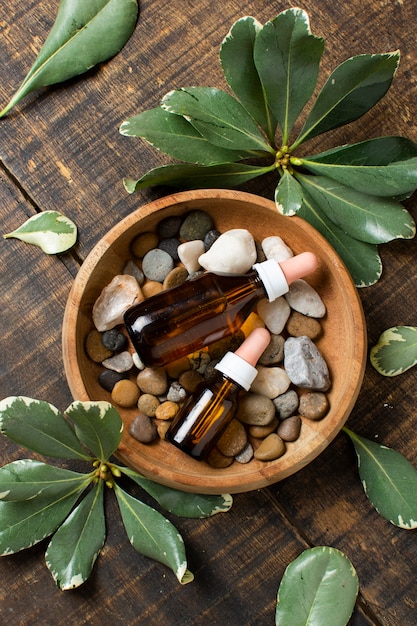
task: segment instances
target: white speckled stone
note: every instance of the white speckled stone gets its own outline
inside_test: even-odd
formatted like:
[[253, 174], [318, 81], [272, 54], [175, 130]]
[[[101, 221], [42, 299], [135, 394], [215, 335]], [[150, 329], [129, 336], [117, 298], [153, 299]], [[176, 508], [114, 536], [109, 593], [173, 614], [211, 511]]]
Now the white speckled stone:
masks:
[[257, 256], [255, 243], [252, 235], [245, 229], [232, 229], [222, 234], [214, 243], [208, 251], [199, 257], [199, 262], [202, 267], [207, 270], [219, 274], [234, 274], [245, 273], [251, 269], [256, 260]]
[[266, 299], [261, 300], [258, 304], [257, 308], [257, 312], [259, 316], [264, 322], [267, 328], [272, 334], [279, 335], [283, 330], [287, 322], [291, 312], [290, 306], [284, 297], [281, 297], [271, 303]]
[[283, 241], [281, 237], [277, 236], [270, 236], [261, 241], [261, 245], [265, 255], [267, 259], [275, 259], [278, 263], [282, 261], [292, 257], [293, 253], [287, 244]]
[[124, 351], [106, 359], [102, 362], [103, 366], [107, 368], [116, 372], [121, 373], [129, 371], [133, 366], [133, 358], [129, 351]]
[[321, 391], [327, 391], [330, 386], [330, 377], [327, 364], [321, 353], [317, 347], [309, 337], [304, 336], [300, 337], [291, 337], [287, 339], [284, 345], [284, 366], [288, 376], [293, 384], [299, 387]]
[[321, 298], [315, 289], [303, 279], [298, 279], [291, 284], [288, 293], [284, 295], [291, 308], [307, 316], [317, 318], [322, 318], [326, 312], [326, 308]]
[[272, 400], [278, 396], [286, 392], [291, 383], [291, 381], [287, 373], [283, 368], [277, 367], [266, 367], [259, 365], [257, 367], [258, 373], [251, 387], [251, 392], [263, 395]]
[[101, 332], [112, 329], [123, 322], [123, 314], [132, 305], [144, 299], [139, 284], [133, 276], [127, 275], [116, 275], [108, 285], [104, 287], [98, 298], [94, 304], [92, 312], [92, 317], [95, 327]]

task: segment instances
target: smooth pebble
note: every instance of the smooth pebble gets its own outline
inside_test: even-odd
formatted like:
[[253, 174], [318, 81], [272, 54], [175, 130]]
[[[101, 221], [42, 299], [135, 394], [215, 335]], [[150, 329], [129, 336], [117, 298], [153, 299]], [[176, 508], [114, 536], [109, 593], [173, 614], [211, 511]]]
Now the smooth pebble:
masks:
[[232, 456], [233, 457], [240, 453], [247, 444], [247, 434], [245, 428], [241, 422], [235, 418], [230, 423], [219, 439], [216, 444], [217, 449], [224, 455], [228, 457]]
[[321, 392], [309, 392], [301, 395], [299, 409], [300, 414], [309, 419], [314, 420], [320, 420], [326, 415], [329, 409], [329, 404], [327, 396]]
[[266, 258], [275, 260], [279, 263], [292, 257], [293, 253], [289, 246], [285, 243], [281, 237], [277, 236], [271, 236], [262, 240], [261, 245]]
[[132, 260], [128, 260], [125, 265], [123, 269], [123, 274], [127, 274], [133, 276], [137, 281], [140, 286], [142, 286], [145, 280], [144, 274], [143, 273], [139, 266], [133, 261]]
[[160, 404], [159, 399], [155, 395], [147, 393], [143, 393], [139, 398], [137, 404], [138, 409], [143, 413], [149, 417], [155, 417], [156, 410]]
[[249, 463], [253, 458], [254, 452], [252, 444], [248, 441], [246, 445], [243, 449], [239, 454], [235, 456], [235, 460], [240, 463], [243, 464]]
[[111, 350], [104, 346], [102, 340], [102, 333], [95, 329], [94, 329], [88, 333], [85, 342], [85, 349], [88, 356], [93, 362], [98, 363], [102, 363], [102, 361], [109, 357], [113, 354]]
[[269, 344], [261, 356], [258, 362], [261, 365], [267, 366], [276, 365], [283, 361], [284, 353], [284, 337], [280, 335], [271, 334], [271, 338]]
[[163, 289], [169, 289], [178, 286], [182, 284], [187, 280], [188, 276], [188, 272], [186, 268], [180, 266], [178, 267], [174, 267], [169, 273], [164, 280], [163, 285]]
[[181, 242], [177, 238], [171, 237], [172, 238], [167, 238], [160, 241], [158, 245], [158, 248], [164, 251], [170, 255], [175, 263], [176, 263], [180, 260], [178, 254], [178, 248]]
[[272, 333], [278, 335], [282, 333], [289, 318], [291, 311], [290, 307], [284, 297], [280, 297], [272, 302], [270, 302], [266, 299], [262, 299], [258, 304], [257, 309], [258, 314], [264, 322], [268, 330]]
[[204, 244], [202, 240], [193, 240], [182, 243], [178, 248], [178, 255], [181, 262], [183, 263], [189, 274], [196, 272], [201, 268], [199, 261], [199, 257], [204, 253]]
[[121, 332], [117, 329], [111, 329], [104, 332], [102, 336], [102, 342], [105, 347], [112, 351], [116, 352], [124, 350], [128, 344], [128, 340], [126, 336]]
[[242, 423], [252, 425], [266, 425], [271, 423], [275, 416], [275, 408], [272, 400], [260, 394], [250, 392], [239, 398], [238, 408], [236, 416]]
[[301, 417], [298, 415], [294, 415], [282, 421], [279, 425], [277, 429], [277, 433], [283, 440], [288, 442], [292, 442], [297, 440], [300, 434], [302, 423]]
[[140, 395], [140, 391], [137, 385], [133, 381], [126, 379], [122, 379], [115, 384], [111, 393], [112, 400], [118, 405], [124, 408], [130, 408], [136, 406]]
[[102, 364], [108, 369], [113, 370], [119, 373], [128, 372], [133, 366], [133, 359], [131, 353], [127, 351], [123, 351], [109, 358], [104, 360]]
[[279, 435], [275, 433], [273, 433], [266, 437], [255, 451], [254, 456], [257, 460], [266, 461], [271, 461], [276, 459], [280, 457], [285, 453], [286, 449], [285, 443]]
[[158, 433], [157, 428], [153, 420], [146, 415], [140, 412], [135, 418], [129, 428], [129, 432], [132, 437], [139, 441], [143, 443], [150, 443], [154, 441], [158, 438]]
[[284, 296], [291, 308], [307, 316], [318, 318], [324, 317], [326, 310], [324, 303], [316, 290], [308, 283], [303, 279], [296, 279], [289, 287], [289, 291]]
[[251, 386], [251, 389], [254, 393], [261, 394], [272, 400], [278, 396], [286, 392], [291, 383], [291, 381], [286, 371], [281, 367], [266, 367], [258, 364], [257, 369], [258, 373], [254, 381]]
[[157, 408], [155, 414], [155, 418], [161, 420], [172, 420], [177, 414], [179, 409], [179, 405], [175, 402], [167, 400], [161, 403]]
[[202, 267], [207, 270], [219, 274], [235, 274], [246, 273], [253, 265], [256, 261], [256, 247], [253, 237], [247, 229], [232, 229], [222, 234], [213, 244], [210, 249], [199, 257], [199, 262]]
[[204, 211], [198, 210], [194, 210], [187, 215], [181, 225], [179, 232], [180, 238], [185, 241], [190, 241], [199, 239], [203, 240], [208, 231], [213, 230], [213, 221], [210, 215]]
[[171, 256], [166, 252], [158, 248], [154, 248], [146, 253], [142, 262], [142, 269], [146, 277], [150, 280], [162, 283], [173, 268], [174, 266], [174, 262]]
[[165, 370], [162, 368], [155, 368], [147, 367], [140, 372], [139, 372], [136, 379], [138, 387], [139, 387], [142, 393], [146, 393], [157, 396], [160, 396], [166, 393], [168, 386], [167, 376]]
[[143, 258], [147, 252], [154, 248], [158, 245], [158, 237], [156, 233], [152, 232], [146, 232], [141, 234], [134, 238], [131, 244], [131, 250], [133, 255], [138, 258]]
[[322, 328], [320, 322], [316, 318], [307, 316], [297, 311], [292, 311], [287, 323], [286, 329], [289, 334], [296, 337], [303, 336], [307, 336], [313, 340], [317, 339], [322, 333]]
[[126, 378], [126, 373], [119, 373], [108, 369], [104, 369], [99, 373], [98, 381], [102, 388], [111, 393], [114, 387], [117, 382]]

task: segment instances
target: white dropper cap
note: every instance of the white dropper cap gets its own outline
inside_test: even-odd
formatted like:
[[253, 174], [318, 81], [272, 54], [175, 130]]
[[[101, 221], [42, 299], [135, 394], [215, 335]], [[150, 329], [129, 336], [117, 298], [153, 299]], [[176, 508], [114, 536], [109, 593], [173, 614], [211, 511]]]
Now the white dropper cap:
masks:
[[255, 366], [258, 360], [270, 342], [270, 333], [264, 328], [255, 328], [235, 352], [228, 352], [215, 367], [215, 368], [234, 381], [240, 386], [247, 391], [249, 390], [258, 373]]
[[272, 302], [281, 296], [288, 292], [290, 284], [296, 280], [316, 270], [318, 266], [318, 262], [316, 256], [310, 252], [304, 252], [300, 254], [285, 260], [279, 263], [272, 259], [256, 264], [253, 267], [257, 272], [266, 290], [269, 301]]

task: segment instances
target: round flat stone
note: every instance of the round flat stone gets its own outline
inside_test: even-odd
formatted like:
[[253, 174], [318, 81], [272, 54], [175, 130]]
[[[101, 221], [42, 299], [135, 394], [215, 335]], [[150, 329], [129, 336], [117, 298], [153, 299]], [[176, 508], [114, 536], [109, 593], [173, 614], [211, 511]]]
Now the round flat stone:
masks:
[[208, 231], [213, 230], [213, 222], [211, 216], [204, 211], [198, 210], [194, 210], [187, 215], [181, 225], [179, 233], [181, 238], [185, 241], [190, 241], [198, 239], [203, 240]]
[[280, 457], [285, 453], [286, 449], [285, 443], [279, 435], [274, 432], [267, 437], [263, 440], [259, 447], [254, 451], [254, 456], [257, 460], [266, 461], [271, 461], [276, 459]]
[[243, 424], [254, 425], [264, 426], [271, 423], [275, 416], [275, 408], [272, 400], [260, 394], [249, 392], [240, 398], [237, 411], [236, 416]]
[[154, 395], [148, 393], [144, 393], [139, 397], [137, 405], [139, 410], [143, 413], [149, 417], [155, 417], [156, 410], [160, 404], [159, 399]]
[[137, 405], [138, 400], [140, 395], [140, 391], [137, 385], [132, 381], [127, 379], [123, 379], [116, 383], [113, 388], [111, 395], [114, 402], [118, 405], [124, 408], [131, 408]]
[[142, 393], [146, 393], [157, 396], [165, 395], [168, 387], [167, 375], [163, 368], [153, 368], [147, 367], [138, 373], [136, 381]]
[[163, 289], [168, 289], [183, 284], [187, 280], [188, 276], [188, 272], [186, 268], [180, 266], [178, 267], [174, 267], [169, 273], [164, 280], [163, 285]]
[[174, 262], [171, 256], [166, 252], [158, 248], [154, 248], [146, 253], [142, 262], [142, 270], [146, 277], [150, 280], [162, 283], [173, 268], [174, 266]]
[[280, 367], [266, 367], [258, 364], [257, 369], [258, 373], [254, 381], [251, 386], [251, 390], [255, 393], [263, 395], [272, 400], [278, 396], [286, 392], [291, 383], [290, 379], [284, 368]]
[[157, 428], [154, 422], [146, 414], [141, 413], [136, 416], [129, 428], [129, 434], [134, 438], [139, 441], [143, 443], [150, 443], [154, 441], [158, 438], [158, 433]]
[[124, 351], [106, 359], [102, 362], [103, 366], [107, 368], [115, 371], [120, 373], [124, 372], [128, 372], [133, 366], [133, 358], [129, 351]]
[[277, 430], [277, 434], [285, 441], [290, 442], [296, 441], [300, 434], [302, 423], [302, 421], [299, 415], [294, 415], [286, 419], [281, 422]]
[[303, 279], [298, 279], [291, 284], [288, 293], [284, 295], [291, 308], [307, 316], [318, 318], [322, 318], [326, 312], [326, 308], [321, 298], [316, 290], [308, 283]]
[[98, 330], [94, 329], [88, 333], [85, 342], [85, 350], [88, 356], [94, 363], [99, 363], [113, 355], [112, 351], [104, 346], [102, 340], [102, 334]]
[[306, 393], [303, 393], [300, 397], [299, 413], [305, 417], [312, 420], [320, 420], [326, 415], [329, 409], [329, 404], [327, 396], [321, 392], [310, 392]]
[[134, 238], [131, 244], [131, 251], [134, 256], [138, 258], [143, 258], [147, 252], [154, 248], [156, 248], [158, 244], [158, 237], [156, 233], [150, 232], [142, 233], [135, 238]]
[[316, 318], [307, 316], [297, 311], [292, 311], [286, 325], [286, 329], [289, 334], [296, 337], [307, 336], [314, 341], [316, 339], [322, 334], [322, 328], [320, 322]]
[[239, 420], [233, 419], [227, 427], [219, 439], [216, 444], [217, 449], [224, 455], [228, 457], [233, 456], [233, 457], [240, 453], [247, 444], [247, 436], [245, 428]]
[[258, 362], [261, 365], [266, 366], [277, 365], [283, 361], [284, 353], [284, 338], [282, 335], [278, 335], [272, 334], [269, 344], [261, 356]]

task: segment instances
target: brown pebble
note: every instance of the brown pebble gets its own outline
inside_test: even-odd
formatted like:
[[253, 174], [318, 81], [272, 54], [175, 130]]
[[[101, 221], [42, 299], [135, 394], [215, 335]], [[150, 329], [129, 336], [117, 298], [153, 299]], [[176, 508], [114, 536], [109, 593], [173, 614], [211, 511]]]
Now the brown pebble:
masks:
[[286, 449], [285, 444], [281, 437], [274, 432], [267, 437], [263, 440], [259, 447], [254, 451], [254, 456], [257, 460], [266, 461], [271, 461], [276, 459], [280, 457], [284, 454]]
[[307, 392], [300, 395], [299, 412], [300, 414], [305, 417], [312, 420], [320, 420], [325, 416], [329, 409], [329, 405], [327, 397], [323, 392]]
[[177, 266], [172, 269], [166, 277], [163, 283], [163, 288], [167, 289], [183, 284], [187, 279], [189, 274], [185, 267]]
[[258, 426], [254, 425], [249, 427], [249, 432], [250, 436], [260, 439], [263, 439], [276, 430], [278, 426], [279, 422], [277, 418], [274, 418], [272, 422], [265, 426], [258, 425]]
[[157, 408], [155, 414], [156, 419], [161, 420], [172, 420], [178, 412], [180, 406], [176, 402], [170, 401], [165, 401], [160, 404]]
[[312, 340], [318, 339], [322, 332], [322, 328], [320, 322], [316, 319], [302, 314], [296, 311], [292, 311], [287, 322], [286, 328], [289, 334], [295, 337], [308, 336]]
[[245, 424], [263, 426], [270, 424], [275, 416], [275, 407], [271, 399], [263, 395], [257, 393], [249, 392], [240, 398], [236, 417]]
[[183, 388], [189, 393], [194, 393], [197, 387], [204, 379], [202, 375], [195, 370], [190, 370], [182, 373], [179, 377], [178, 381]]
[[216, 444], [217, 449], [225, 456], [229, 457], [238, 455], [247, 444], [247, 435], [244, 426], [237, 419], [233, 419], [227, 427], [219, 439]]
[[163, 291], [163, 287], [162, 283], [155, 281], [148, 280], [142, 287], [142, 293], [145, 299], [157, 294]]
[[173, 379], [178, 379], [181, 374], [186, 371], [190, 369], [191, 366], [188, 357], [184, 357], [172, 362], [165, 366], [165, 370], [168, 376]]
[[220, 452], [217, 448], [213, 448], [207, 457], [207, 461], [210, 466], [217, 468], [225, 468], [230, 466], [234, 461], [233, 457], [227, 457]]
[[95, 329], [92, 329], [88, 334], [85, 341], [85, 349], [88, 356], [92, 361], [96, 363], [100, 363], [106, 359], [110, 358], [112, 356], [113, 352], [105, 347], [102, 342], [102, 333]]
[[147, 252], [154, 248], [158, 246], [158, 238], [156, 234], [152, 232], [146, 232], [141, 234], [134, 238], [131, 244], [131, 251], [134, 256], [138, 258], [143, 258]]
[[137, 406], [140, 411], [149, 417], [155, 417], [156, 410], [160, 404], [159, 399], [154, 395], [147, 393], [143, 393], [139, 398]]
[[296, 441], [299, 437], [302, 423], [302, 421], [299, 415], [294, 415], [283, 420], [279, 425], [277, 430], [277, 434], [285, 441], [290, 442]]
[[130, 408], [136, 406], [140, 393], [138, 386], [132, 381], [127, 379], [125, 379], [117, 382], [113, 388], [111, 395], [112, 398], [115, 403], [124, 408]]
[[166, 393], [168, 386], [167, 374], [163, 368], [155, 368], [147, 367], [138, 373], [136, 381], [138, 386], [142, 393], [146, 393], [157, 396], [163, 395]]
[[158, 436], [157, 428], [153, 420], [144, 414], [140, 412], [133, 421], [129, 429], [129, 434], [137, 440], [143, 443], [150, 443], [156, 440]]
[[170, 426], [171, 422], [167, 420], [168, 421], [161, 421], [156, 423], [157, 431], [160, 438], [160, 439], [164, 440], [167, 432]]

